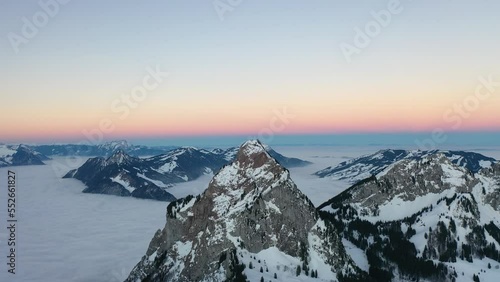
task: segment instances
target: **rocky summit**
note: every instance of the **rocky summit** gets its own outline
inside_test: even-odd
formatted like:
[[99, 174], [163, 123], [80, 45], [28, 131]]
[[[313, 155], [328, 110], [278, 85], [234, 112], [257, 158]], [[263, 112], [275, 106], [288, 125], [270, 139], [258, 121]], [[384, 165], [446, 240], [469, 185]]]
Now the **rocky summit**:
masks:
[[[443, 152], [434, 152], [415, 158], [405, 158], [389, 166], [378, 174], [359, 182], [320, 206], [321, 214], [339, 229], [344, 240], [363, 251], [370, 277], [379, 281], [497, 281], [500, 262], [500, 163], [494, 161], [483, 163], [480, 169], [476, 166], [468, 166], [461, 162], [456, 162], [457, 158]], [[472, 163], [469, 157], [468, 164]]]
[[[91, 158], [79, 168], [70, 171], [63, 177], [68, 178], [75, 178], [85, 183], [87, 187], [83, 192], [88, 193], [108, 194], [169, 201], [176, 199], [165, 190], [176, 184], [194, 180], [203, 175], [209, 175], [218, 171], [223, 166], [235, 159], [238, 152], [234, 147], [226, 150], [216, 149], [211, 151], [190, 147], [181, 147], [156, 156], [145, 158], [139, 158], [129, 155], [125, 150], [120, 148], [115, 151], [108, 158], [100, 157]], [[288, 158], [276, 152], [270, 148], [266, 148], [268, 154], [279, 160], [281, 164], [296, 166], [308, 164], [308, 162], [294, 158]]]
[[233, 162], [223, 167], [213, 178], [204, 192], [196, 197], [189, 197], [170, 203], [167, 209], [166, 224], [163, 229], [156, 232], [145, 255], [133, 269], [126, 281], [259, 281], [299, 279], [301, 281], [333, 281], [362, 276], [363, 274], [346, 253], [333, 225], [321, 219], [314, 206], [292, 181], [288, 170], [283, 167], [270, 155], [259, 141], [248, 141], [240, 147]]
[[474, 152], [458, 151], [449, 151], [433, 150], [429, 151], [411, 150], [394, 150], [389, 149], [385, 150], [381, 150], [373, 154], [366, 155], [343, 162], [333, 167], [328, 167], [314, 173], [316, 176], [330, 178], [333, 180], [344, 180], [349, 183], [354, 184], [373, 175], [376, 175], [391, 165], [396, 163], [404, 159], [409, 160], [419, 160], [438, 153], [443, 155], [449, 159], [453, 164], [466, 168], [473, 173], [477, 173], [482, 169], [491, 166], [497, 160]]

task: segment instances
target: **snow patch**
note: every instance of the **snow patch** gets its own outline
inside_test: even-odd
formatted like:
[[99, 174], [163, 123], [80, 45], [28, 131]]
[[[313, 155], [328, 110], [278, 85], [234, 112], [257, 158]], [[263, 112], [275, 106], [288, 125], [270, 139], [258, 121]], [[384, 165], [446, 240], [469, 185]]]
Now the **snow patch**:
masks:
[[113, 182], [115, 182], [119, 184], [131, 193], [137, 188], [133, 187], [132, 187], [128, 181], [122, 179], [120, 174], [118, 176], [110, 178]]

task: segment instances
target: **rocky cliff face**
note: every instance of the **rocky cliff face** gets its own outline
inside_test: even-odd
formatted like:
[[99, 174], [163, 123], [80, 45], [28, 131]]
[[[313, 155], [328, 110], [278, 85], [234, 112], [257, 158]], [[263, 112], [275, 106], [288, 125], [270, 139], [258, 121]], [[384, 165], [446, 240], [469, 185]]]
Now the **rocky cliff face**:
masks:
[[[302, 167], [311, 164], [310, 162], [300, 159], [287, 157], [277, 152], [269, 146], [264, 145], [265, 149], [269, 155], [277, 161], [281, 165], [288, 168], [297, 167]], [[239, 148], [237, 147], [233, 147], [225, 150], [215, 149], [214, 152], [216, 152], [222, 156], [228, 161], [232, 162], [236, 158]]]
[[[332, 203], [350, 204], [355, 205], [365, 214], [378, 215], [380, 209], [392, 205], [397, 205], [403, 202], [412, 202], [423, 197], [427, 199], [437, 199], [457, 193], [477, 193], [480, 198], [493, 198], [497, 193], [496, 183], [499, 163], [495, 163], [475, 174], [464, 167], [456, 165], [443, 153], [438, 152], [419, 158], [410, 159], [406, 158], [393, 164], [378, 174], [357, 183], [328, 202], [320, 206], [320, 209]], [[499, 210], [499, 205], [492, 205], [494, 209]]]
[[414, 160], [420, 160], [436, 154], [440, 154], [446, 157], [452, 163], [458, 166], [463, 167], [473, 173], [477, 173], [484, 168], [490, 167], [497, 160], [474, 152], [456, 151], [421, 151], [417, 150], [413, 151], [403, 150], [382, 150], [372, 154], [363, 156], [343, 162], [333, 167], [326, 168], [315, 173], [318, 177], [326, 177], [338, 180], [345, 180], [350, 183], [354, 184], [373, 175], [376, 175], [391, 165], [405, 159], [409, 161]]
[[342, 236], [364, 251], [370, 266], [370, 276], [379, 280], [424, 279], [444, 281], [461, 280], [460, 275], [469, 280], [475, 275], [482, 277], [494, 277], [496, 270], [482, 270], [483, 276], [470, 271], [481, 265], [500, 265], [500, 204], [500, 163], [492, 162], [475, 173], [459, 163], [454, 162], [455, 159], [442, 152], [435, 153], [413, 158], [405, 158], [391, 165], [376, 175], [361, 181], [319, 207], [323, 215], [339, 228], [343, 230]]
[[347, 255], [333, 226], [320, 218], [318, 212], [308, 199], [296, 186], [290, 178], [289, 172], [268, 154], [259, 141], [249, 141], [242, 145], [232, 163], [222, 168], [213, 178], [204, 192], [197, 197], [190, 197], [171, 203], [167, 209], [167, 221], [163, 230], [158, 230], [151, 242], [146, 254], [132, 271], [127, 281], [240, 281], [246, 277], [265, 277], [267, 282], [275, 275], [283, 280], [287, 277], [300, 276], [300, 280], [315, 279], [310, 276], [334, 281], [339, 278], [363, 275]]

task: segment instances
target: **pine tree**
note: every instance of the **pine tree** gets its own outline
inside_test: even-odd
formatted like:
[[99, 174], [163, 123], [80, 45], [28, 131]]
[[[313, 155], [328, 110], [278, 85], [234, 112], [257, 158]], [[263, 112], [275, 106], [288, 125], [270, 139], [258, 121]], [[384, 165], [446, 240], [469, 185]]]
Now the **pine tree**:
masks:
[[253, 269], [253, 265], [251, 261], [249, 263], [249, 269]]
[[261, 265], [260, 270], [260, 272], [263, 273], [263, 269]]
[[277, 279], [277, 275], [278, 274], [274, 273], [274, 279]]
[[299, 276], [301, 273], [301, 268], [299, 264], [296, 269], [296, 276]]
[[260, 282], [264, 282], [264, 278], [262, 277], [261, 276]]

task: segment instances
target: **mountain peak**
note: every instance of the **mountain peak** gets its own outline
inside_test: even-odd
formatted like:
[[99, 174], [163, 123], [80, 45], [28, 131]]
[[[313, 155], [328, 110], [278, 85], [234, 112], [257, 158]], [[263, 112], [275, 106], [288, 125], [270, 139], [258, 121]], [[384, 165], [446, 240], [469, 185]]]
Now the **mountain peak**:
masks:
[[207, 191], [213, 193], [213, 197], [222, 196], [227, 199], [228, 195], [231, 200], [225, 202], [223, 206], [227, 204], [234, 203], [240, 200], [240, 194], [247, 194], [252, 191], [257, 194], [267, 189], [283, 183], [290, 180], [288, 171], [277, 163], [266, 151], [263, 145], [257, 140], [250, 140], [241, 145], [238, 151], [236, 159], [230, 164], [222, 168], [214, 177]]
[[251, 140], [247, 141], [240, 146], [240, 151], [242, 151], [245, 155], [250, 156], [256, 154], [263, 153], [261, 152], [266, 152], [266, 148], [265, 147], [259, 140], [255, 139], [253, 140]]
[[235, 160], [230, 164], [222, 168], [214, 177], [212, 181], [216, 186], [234, 189], [241, 189], [241, 183], [247, 182], [246, 180], [258, 181], [263, 181], [268, 184], [277, 179], [288, 179], [289, 177], [288, 171], [283, 167], [273, 158], [268, 154], [265, 148], [259, 140], [251, 140], [242, 144], [238, 150]]
[[[357, 271], [344, 249], [332, 226], [321, 219], [313, 204], [297, 187], [290, 177], [288, 171], [267, 153], [265, 147], [257, 140], [244, 142], [239, 149], [235, 160], [221, 169], [214, 177], [204, 192], [199, 197], [189, 197], [171, 203], [167, 208], [167, 222], [164, 229], [157, 232], [150, 245], [146, 254], [132, 271], [127, 281], [142, 280], [146, 278], [151, 281], [238, 281], [235, 277], [254, 276], [259, 270], [240, 268], [243, 263], [248, 264], [251, 258], [267, 252], [272, 252], [277, 257], [289, 257], [294, 263], [267, 261], [262, 262], [271, 272], [279, 272], [283, 281], [299, 276], [278, 271], [281, 269], [294, 269], [299, 265], [320, 268], [321, 276], [328, 280], [336, 280], [336, 274], [351, 270], [354, 275]], [[261, 260], [251, 259], [260, 264]], [[307, 278], [303, 275], [297, 279]]]
[[132, 159], [132, 157], [127, 154], [123, 149], [118, 149], [105, 161], [109, 164], [117, 164], [119, 165], [123, 163], [127, 163], [131, 161]]
[[246, 167], [252, 167], [254, 168], [259, 167], [268, 162], [272, 162], [277, 163], [268, 153], [264, 145], [258, 140], [249, 140], [241, 145], [236, 156], [235, 162], [242, 164]]

